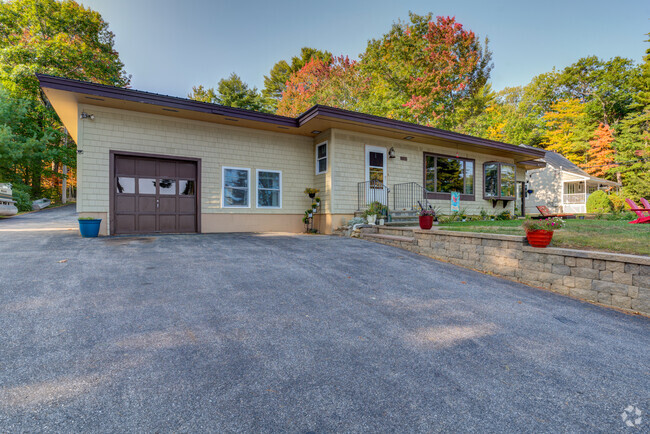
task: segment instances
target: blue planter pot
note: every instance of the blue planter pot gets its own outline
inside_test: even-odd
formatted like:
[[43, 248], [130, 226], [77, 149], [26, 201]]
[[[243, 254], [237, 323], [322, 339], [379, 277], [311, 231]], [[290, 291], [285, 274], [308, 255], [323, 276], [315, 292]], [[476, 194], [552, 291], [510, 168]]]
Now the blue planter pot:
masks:
[[94, 219], [92, 220], [79, 220], [79, 224], [80, 232], [82, 237], [97, 237], [99, 232], [100, 227], [101, 219]]

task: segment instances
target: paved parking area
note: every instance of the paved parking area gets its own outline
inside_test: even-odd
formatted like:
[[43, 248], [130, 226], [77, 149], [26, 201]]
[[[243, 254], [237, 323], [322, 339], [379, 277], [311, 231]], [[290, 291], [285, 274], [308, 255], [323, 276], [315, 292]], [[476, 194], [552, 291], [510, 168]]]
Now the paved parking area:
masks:
[[65, 227], [76, 225], [71, 207], [0, 221], [0, 430], [4, 432], [116, 431], [315, 432], [335, 431], [464, 432], [606, 432], [626, 430], [621, 415], [630, 404], [642, 411], [641, 431], [650, 428], [650, 320], [617, 312], [366, 241], [323, 236], [236, 234], [84, 239]]

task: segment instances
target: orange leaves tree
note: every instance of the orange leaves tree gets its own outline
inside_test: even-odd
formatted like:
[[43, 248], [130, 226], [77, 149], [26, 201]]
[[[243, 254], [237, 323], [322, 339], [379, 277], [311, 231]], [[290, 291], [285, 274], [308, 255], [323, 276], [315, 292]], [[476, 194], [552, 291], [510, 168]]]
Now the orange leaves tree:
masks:
[[339, 56], [326, 61], [319, 58], [313, 58], [298, 71], [292, 75], [286, 84], [286, 90], [282, 93], [282, 97], [278, 104], [277, 114], [288, 116], [296, 116], [316, 104], [322, 104], [350, 110], [360, 110], [361, 106], [367, 97], [369, 88], [368, 79], [361, 72], [358, 62], [351, 60], [346, 56]]
[[604, 123], [600, 123], [598, 127], [594, 133], [594, 137], [589, 142], [590, 147], [586, 154], [588, 162], [582, 166], [585, 171], [594, 176], [604, 176], [608, 174], [608, 170], [616, 166], [615, 161], [615, 152], [612, 146], [612, 142], [614, 142], [614, 138], [612, 129]]

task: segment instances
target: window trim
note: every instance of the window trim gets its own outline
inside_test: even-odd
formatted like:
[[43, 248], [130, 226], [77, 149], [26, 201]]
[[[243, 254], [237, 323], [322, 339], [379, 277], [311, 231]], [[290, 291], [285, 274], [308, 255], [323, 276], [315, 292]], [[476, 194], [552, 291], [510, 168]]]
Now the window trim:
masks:
[[[473, 167], [472, 174], [472, 194], [468, 194], [460, 193], [460, 201], [476, 201], [476, 164], [475, 159], [428, 152], [423, 152], [423, 185], [426, 192], [426, 196], [428, 199], [451, 200], [451, 192], [432, 192], [426, 189], [426, 178], [427, 174], [426, 159], [428, 157], [436, 157], [436, 169], [437, 167], [437, 159], [438, 157], [454, 159], [464, 161], [471, 162]], [[434, 185], [437, 185], [437, 170], [436, 172], [434, 181]]]
[[[256, 208], [265, 209], [282, 209], [282, 171], [278, 170], [256, 169], [256, 177], [255, 181], [256, 189]], [[261, 206], [259, 203], [260, 194], [259, 196], [259, 176], [260, 172], [275, 173], [279, 174], [279, 187], [278, 192], [279, 196], [278, 200], [279, 206]], [[275, 191], [274, 189], [263, 189], [266, 190], [270, 190]]]
[[[222, 177], [221, 200], [221, 204], [222, 208], [237, 208], [244, 209], [251, 208], [251, 188], [250, 184], [251, 180], [251, 169], [249, 168], [234, 167], [228, 166], [222, 166]], [[225, 200], [225, 188], [226, 190], [225, 181], [225, 171], [230, 169], [231, 170], [243, 170], [247, 172], [248, 178], [248, 206], [232, 205], [226, 205]], [[238, 188], [236, 187], [229, 187], [232, 188]]]
[[[328, 141], [323, 141], [315, 146], [315, 174], [318, 175], [327, 173], [329, 169], [329, 150]], [[319, 159], [318, 156], [318, 150], [321, 145], [325, 145], [325, 157], [323, 157]], [[326, 162], [326, 170], [324, 171], [319, 171], [319, 161], [324, 159]]]
[[[483, 163], [483, 200], [515, 200], [516, 196], [517, 174], [517, 169], [515, 163], [511, 163], [496, 161], [488, 161]], [[503, 165], [512, 166], [514, 170], [514, 178], [515, 194], [512, 196], [501, 196], [501, 166]], [[485, 188], [486, 184], [486, 164], [497, 164], [497, 196], [487, 196]]]

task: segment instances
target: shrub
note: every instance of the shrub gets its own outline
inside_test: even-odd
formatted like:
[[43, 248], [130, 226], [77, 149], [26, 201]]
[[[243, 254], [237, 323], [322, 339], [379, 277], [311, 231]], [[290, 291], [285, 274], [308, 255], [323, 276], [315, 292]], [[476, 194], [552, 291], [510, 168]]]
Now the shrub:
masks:
[[553, 218], [541, 219], [527, 219], [521, 224], [526, 232], [538, 230], [554, 231], [555, 230], [560, 229], [564, 226], [564, 222], [561, 218], [557, 217], [551, 217]]
[[366, 218], [371, 215], [377, 215], [377, 218], [381, 218], [381, 216], [387, 216], [388, 214], [388, 207], [383, 205], [380, 202], [376, 201], [371, 203], [369, 207], [365, 210], [363, 214], [364, 218]]
[[622, 194], [618, 193], [613, 193], [609, 195], [609, 200], [610, 200], [613, 211], [618, 213], [623, 211], [625, 209], [626, 201], [625, 203], [625, 198]]
[[506, 210], [500, 213], [496, 216], [496, 220], [511, 220], [512, 218], [511, 214], [509, 210]]
[[17, 202], [15, 204], [19, 211], [32, 211], [32, 200], [30, 196], [30, 187], [23, 184], [16, 183], [12, 185], [12, 192], [13, 200]]
[[357, 224], [365, 224], [366, 222], [367, 221], [363, 218], [359, 217], [354, 217], [347, 222], [347, 226], [350, 227], [352, 227]]
[[599, 214], [611, 212], [612, 206], [609, 198], [605, 192], [601, 190], [598, 190], [589, 195], [586, 204], [586, 208], [588, 213], [595, 213]]

